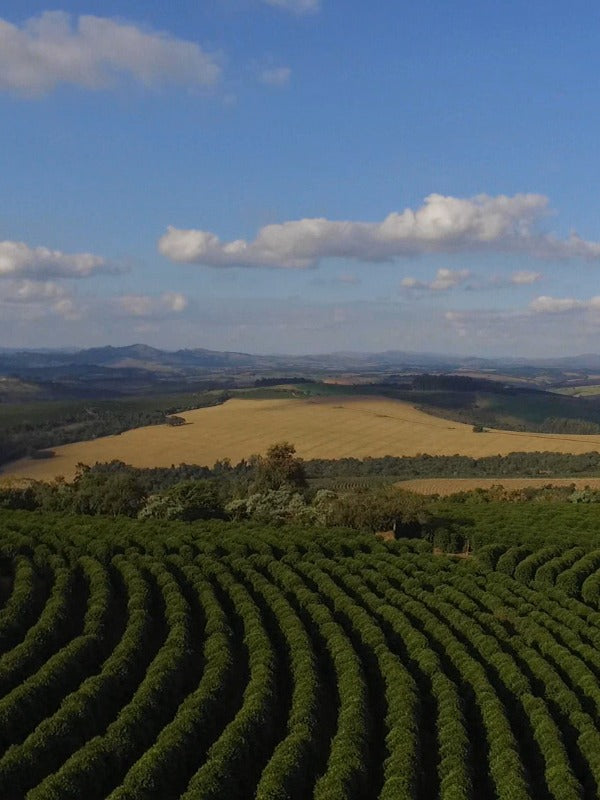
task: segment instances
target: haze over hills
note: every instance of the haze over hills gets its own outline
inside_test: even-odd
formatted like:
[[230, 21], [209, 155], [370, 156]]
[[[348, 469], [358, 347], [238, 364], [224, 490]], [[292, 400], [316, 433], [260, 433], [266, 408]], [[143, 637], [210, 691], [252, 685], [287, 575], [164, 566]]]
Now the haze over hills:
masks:
[[436, 367], [447, 369], [497, 369], [517, 366], [561, 369], [600, 370], [600, 355], [591, 353], [578, 355], [536, 359], [515, 357], [487, 358], [476, 356], [459, 356], [439, 353], [392, 350], [373, 352], [342, 351], [323, 354], [285, 355], [255, 354], [231, 351], [216, 351], [203, 348], [164, 350], [139, 343], [125, 346], [108, 346], [77, 350], [53, 349], [16, 349], [0, 348], [0, 373], [45, 369], [50, 370], [57, 367], [96, 366], [112, 368], [129, 367], [153, 371], [158, 366], [188, 369], [275, 369], [302, 367], [344, 371], [350, 369]]
[[[399, 388], [410, 385], [411, 376], [422, 374], [459, 374], [478, 380], [493, 380], [498, 390], [504, 384], [529, 388], [537, 392], [541, 389], [572, 392], [574, 387], [585, 387], [587, 392], [599, 382], [600, 356], [592, 354], [544, 359], [466, 357], [439, 353], [392, 350], [371, 353], [346, 351], [323, 354], [289, 355], [257, 354], [199, 348], [169, 351], [139, 343], [122, 347], [108, 346], [77, 350], [56, 349], [0, 350], [0, 402], [6, 403], [38, 400], [99, 399], [243, 388], [280, 382], [287, 383], [308, 380], [333, 380], [355, 384], [393, 384]], [[473, 390], [474, 386], [458, 386], [460, 391]]]

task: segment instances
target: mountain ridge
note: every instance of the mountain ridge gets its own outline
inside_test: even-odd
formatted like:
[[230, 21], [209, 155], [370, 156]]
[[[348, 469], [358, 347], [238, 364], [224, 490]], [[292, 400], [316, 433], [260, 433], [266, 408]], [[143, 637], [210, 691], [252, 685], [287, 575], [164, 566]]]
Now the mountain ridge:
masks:
[[70, 365], [117, 366], [126, 361], [130, 367], [139, 362], [141, 369], [148, 369], [149, 365], [166, 365], [174, 367], [205, 369], [248, 368], [281, 368], [297, 366], [319, 366], [331, 369], [362, 369], [374, 366], [393, 368], [422, 367], [489, 369], [505, 367], [571, 368], [600, 370], [600, 354], [590, 353], [542, 358], [461, 356], [439, 353], [398, 350], [391, 349], [377, 352], [337, 351], [321, 354], [255, 354], [238, 351], [221, 351], [198, 347], [167, 350], [140, 343], [120, 346], [111, 345], [75, 350], [40, 348], [36, 349], [0, 349], [0, 372], [18, 368], [22, 369], [66, 367]]

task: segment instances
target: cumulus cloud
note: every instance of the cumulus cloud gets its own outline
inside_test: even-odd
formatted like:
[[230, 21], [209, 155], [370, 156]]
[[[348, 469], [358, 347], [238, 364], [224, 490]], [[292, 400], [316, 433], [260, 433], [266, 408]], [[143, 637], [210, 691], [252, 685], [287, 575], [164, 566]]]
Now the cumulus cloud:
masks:
[[6, 306], [17, 305], [23, 308], [29, 308], [44, 312], [49, 311], [54, 313], [65, 319], [75, 320], [80, 318], [80, 313], [75, 301], [65, 287], [53, 281], [19, 280], [8, 280], [0, 283], [0, 304]]
[[437, 270], [435, 279], [430, 282], [424, 282], [412, 277], [405, 277], [401, 282], [402, 287], [408, 289], [422, 289], [436, 291], [446, 291], [462, 284], [472, 275], [468, 269], [454, 270], [447, 268], [441, 268]]
[[268, 5], [292, 12], [298, 14], [314, 13], [320, 10], [321, 0], [262, 0]]
[[570, 312], [576, 310], [600, 310], [600, 296], [595, 296], [587, 300], [580, 300], [573, 298], [556, 298], [549, 296], [541, 296], [534, 299], [530, 304], [529, 308], [536, 313], [559, 313]]
[[52, 281], [40, 281], [24, 280], [22, 281], [8, 281], [0, 284], [0, 301], [6, 303], [33, 303], [51, 300], [52, 301], [64, 298], [68, 293], [64, 287]]
[[180, 313], [186, 309], [188, 302], [186, 295], [176, 292], [166, 292], [158, 296], [144, 295], [125, 295], [115, 299], [115, 305], [121, 312], [128, 316], [143, 318], [162, 317]]
[[510, 283], [517, 285], [530, 285], [538, 281], [543, 277], [541, 273], [533, 271], [522, 270], [524, 271], [519, 271], [513, 272], [510, 278]]
[[[446, 325], [446, 351], [452, 335], [456, 337], [456, 342], [466, 342], [470, 353], [518, 357], [554, 357], [558, 354], [574, 354], [578, 352], [595, 352], [600, 328], [600, 297], [582, 301], [571, 298], [548, 298], [545, 302], [539, 304], [540, 310], [536, 311], [530, 306], [518, 309], [482, 309], [446, 312], [444, 321]], [[567, 300], [563, 303], [549, 302], [557, 300]]]
[[569, 352], [593, 352], [600, 327], [600, 295], [584, 299], [569, 297], [553, 297], [544, 295], [536, 298], [526, 307], [509, 309], [484, 309], [450, 310], [443, 313], [448, 332], [461, 339], [465, 337], [470, 342], [476, 342], [479, 355], [487, 349], [504, 356], [517, 353], [522, 356], [545, 354], [549, 356], [564, 352], [567, 345]]
[[22, 242], [8, 241], [0, 241], [0, 278], [9, 277], [24, 277], [37, 279], [50, 278], [85, 278], [101, 272], [112, 272], [116, 271], [103, 258], [89, 253], [68, 254], [44, 247], [31, 247]]
[[259, 79], [263, 84], [274, 87], [283, 87], [289, 84], [291, 73], [291, 68], [284, 66], [277, 67], [267, 68], [261, 70], [259, 74]]
[[196, 229], [180, 229], [170, 226], [159, 241], [159, 251], [172, 261], [201, 264], [216, 267], [266, 267], [304, 269], [318, 266], [322, 259], [336, 257], [375, 262], [422, 253], [496, 252], [518, 253], [546, 259], [600, 258], [600, 242], [588, 242], [573, 234], [564, 240], [540, 231], [537, 224], [548, 214], [548, 201], [545, 196], [534, 194], [518, 194], [510, 197], [481, 195], [467, 199], [431, 194], [420, 208], [391, 213], [382, 222], [334, 221], [323, 218], [302, 219], [262, 227], [253, 241], [238, 239], [223, 243], [214, 232]]
[[91, 15], [82, 15], [74, 19], [67, 13], [54, 10], [29, 19], [20, 27], [0, 19], [0, 88], [33, 95], [48, 92], [60, 84], [73, 84], [90, 89], [101, 89], [112, 85], [119, 76], [126, 76], [149, 86], [172, 84], [195, 86], [211, 86], [220, 78], [220, 67], [215, 57], [203, 51], [196, 43], [176, 38], [167, 33], [145, 30], [133, 24]]
[[75, 321], [82, 319], [83, 315], [83, 310], [79, 308], [74, 298], [66, 297], [55, 302], [52, 307], [53, 312], [66, 320]]

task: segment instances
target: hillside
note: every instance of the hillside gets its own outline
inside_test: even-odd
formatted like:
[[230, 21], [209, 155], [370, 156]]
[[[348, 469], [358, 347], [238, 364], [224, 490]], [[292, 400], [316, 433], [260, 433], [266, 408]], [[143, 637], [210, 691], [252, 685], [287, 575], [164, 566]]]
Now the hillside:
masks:
[[[386, 380], [423, 373], [459, 373], [520, 386], [562, 388], [596, 381], [600, 356], [588, 355], [567, 359], [528, 360], [524, 359], [490, 359], [423, 352], [392, 350], [377, 353], [341, 352], [302, 355], [256, 354], [193, 348], [168, 351], [142, 344], [108, 346], [77, 350], [0, 350], [0, 375], [39, 384], [40, 399], [90, 397], [107, 397], [164, 391], [180, 392], [186, 388], [198, 388], [199, 382], [218, 379], [249, 386], [257, 378], [296, 375], [306, 377], [347, 376], [361, 382]], [[19, 393], [12, 399], [20, 401]]]
[[[480, 530], [483, 544], [455, 559], [421, 538], [384, 542], [375, 536], [342, 530], [279, 529], [240, 523], [156, 523], [0, 512], [0, 592], [4, 655], [0, 671], [3, 723], [0, 732], [0, 796], [68, 800], [112, 798], [271, 798], [348, 800], [458, 798], [465, 800], [579, 800], [596, 797], [600, 782], [598, 712], [600, 556], [597, 533], [577, 544], [573, 526], [581, 516], [567, 503], [558, 522], [554, 508], [530, 506], [524, 526], [520, 508], [503, 518], [496, 507], [472, 522], [475, 542]], [[497, 520], [514, 518], [512, 538], [497, 534]], [[595, 525], [596, 509], [587, 508], [586, 522]]]

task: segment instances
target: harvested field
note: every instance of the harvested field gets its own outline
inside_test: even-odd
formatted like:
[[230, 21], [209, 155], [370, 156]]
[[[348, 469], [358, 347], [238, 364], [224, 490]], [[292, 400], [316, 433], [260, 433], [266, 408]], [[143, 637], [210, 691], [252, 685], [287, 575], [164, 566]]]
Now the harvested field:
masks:
[[569, 486], [574, 485], [576, 489], [584, 489], [588, 487], [594, 490], [600, 490], [600, 477], [568, 478], [516, 478], [437, 478], [415, 479], [399, 482], [396, 486], [412, 491], [424, 494], [438, 494], [442, 496], [446, 496], [464, 491], [471, 491], [477, 489], [489, 489], [495, 486], [501, 486], [508, 490], [516, 490], [524, 488], [541, 488], [549, 485], [556, 486]]
[[136, 429], [122, 434], [54, 448], [57, 457], [43, 460], [24, 459], [4, 466], [2, 477], [24, 477], [48, 480], [59, 474], [71, 479], [79, 462], [90, 464], [118, 459], [139, 467], [162, 466], [184, 463], [212, 465], [217, 459], [230, 458], [234, 463], [254, 453], [263, 452], [273, 442], [287, 440], [295, 444], [299, 455], [305, 458], [329, 458], [414, 455], [422, 453], [445, 455], [463, 454], [478, 457], [521, 451], [545, 451], [583, 453], [600, 449], [600, 436], [516, 433], [508, 431], [473, 432], [471, 426], [434, 417], [416, 409], [407, 403], [378, 397], [336, 397], [305, 399], [232, 399], [222, 405], [199, 409], [181, 414], [188, 424], [178, 427], [158, 426]]

